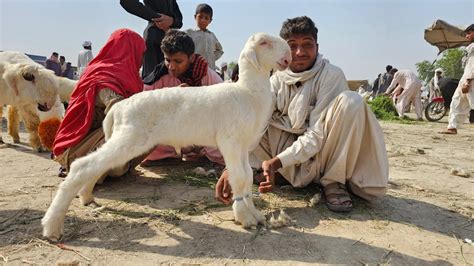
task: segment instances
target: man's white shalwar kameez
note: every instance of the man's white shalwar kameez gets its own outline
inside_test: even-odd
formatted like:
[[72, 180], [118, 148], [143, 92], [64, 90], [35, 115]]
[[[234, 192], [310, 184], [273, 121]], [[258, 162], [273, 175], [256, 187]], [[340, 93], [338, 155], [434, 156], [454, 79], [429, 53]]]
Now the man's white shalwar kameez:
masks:
[[275, 73], [271, 79], [271, 87], [274, 94], [274, 109], [269, 126], [256, 149], [250, 155], [252, 167], [260, 167], [262, 161], [270, 159], [276, 155], [282, 163], [279, 173], [295, 187], [303, 187], [312, 182], [319, 182], [324, 186], [333, 182], [348, 183], [353, 192], [362, 197], [370, 200], [385, 193], [388, 180], [388, 162], [383, 133], [375, 117], [367, 105], [357, 93], [348, 91], [348, 86], [342, 70], [331, 64], [319, 54], [316, 63], [310, 70], [300, 73], [295, 73], [290, 70]]
[[400, 118], [404, 117], [403, 116], [407, 106], [413, 101], [415, 106], [415, 112], [418, 119], [422, 119], [422, 114], [421, 93], [422, 83], [418, 78], [415, 73], [409, 70], [400, 70], [395, 73], [393, 80], [387, 90], [389, 94], [399, 83], [399, 87], [403, 87], [403, 91], [397, 98], [397, 103], [395, 107]]
[[78, 76], [80, 77], [85, 70], [90, 61], [92, 61], [93, 57], [93, 54], [91, 50], [85, 49], [81, 51], [80, 51], [78, 55], [78, 63], [77, 68]]
[[468, 80], [474, 79], [474, 43], [472, 43], [466, 48], [467, 54], [467, 59], [463, 75], [460, 80], [459, 84], [453, 96], [450, 108], [448, 129], [452, 129], [457, 128], [458, 124], [467, 122], [469, 115], [470, 110], [474, 108], [473, 104], [474, 102], [474, 81], [471, 81], [469, 91], [466, 93], [462, 93], [461, 89], [464, 83]]

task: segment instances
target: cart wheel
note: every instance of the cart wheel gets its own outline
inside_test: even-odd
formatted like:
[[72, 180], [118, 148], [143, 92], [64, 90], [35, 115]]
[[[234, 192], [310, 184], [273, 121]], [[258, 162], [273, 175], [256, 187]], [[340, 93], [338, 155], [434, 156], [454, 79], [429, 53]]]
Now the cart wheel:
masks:
[[439, 120], [445, 116], [447, 112], [447, 110], [444, 105], [444, 102], [430, 102], [427, 106], [425, 110], [425, 116], [428, 121], [434, 122]]

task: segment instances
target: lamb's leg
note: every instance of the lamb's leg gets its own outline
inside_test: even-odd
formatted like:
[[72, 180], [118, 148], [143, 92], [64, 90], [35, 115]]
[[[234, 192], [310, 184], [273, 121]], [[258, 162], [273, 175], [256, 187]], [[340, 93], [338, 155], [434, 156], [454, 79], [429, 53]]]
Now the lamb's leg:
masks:
[[8, 105], [8, 134], [13, 138], [13, 142], [15, 143], [19, 143], [20, 142], [19, 131], [20, 120], [18, 110], [16, 107], [10, 105], [9, 107]]
[[[246, 182], [248, 177], [241, 161], [243, 152], [239, 144], [236, 144], [228, 140], [220, 142], [219, 149], [224, 157], [229, 174], [229, 182], [232, 189], [234, 202], [233, 205], [233, 210], [235, 221], [241, 224], [245, 228], [257, 225], [258, 221], [244, 200], [244, 198], [252, 196], [250, 190], [250, 195], [246, 189]], [[251, 178], [249, 182], [252, 182]]]
[[249, 152], [244, 152], [242, 155], [242, 163], [245, 170], [246, 177], [245, 180], [245, 195], [251, 195], [247, 197], [244, 197], [244, 201], [247, 205], [250, 211], [258, 222], [259, 223], [264, 224], [266, 220], [265, 216], [259, 211], [255, 208], [255, 206], [253, 202], [252, 192], [253, 178], [253, 173], [249, 160]]
[[4, 143], [2, 138], [3, 132], [3, 105], [0, 105], [0, 144]]
[[147, 147], [142, 143], [138, 144], [135, 140], [141, 140], [136, 136], [122, 137], [116, 134], [117, 137], [112, 136], [107, 142], [96, 151], [84, 157], [78, 159], [72, 163], [68, 175], [60, 186], [47, 212], [42, 220], [43, 230], [43, 235], [52, 240], [58, 240], [61, 236], [63, 232], [64, 220], [66, 213], [72, 200], [77, 194], [81, 188], [93, 182], [95, 183], [96, 179], [105, 173], [109, 170], [125, 163], [148, 150], [151, 147]]
[[32, 111], [28, 110], [24, 110], [20, 109], [20, 114], [23, 119], [26, 128], [29, 134], [29, 141], [30, 145], [35, 151], [39, 152], [43, 151], [42, 145], [38, 134], [38, 127], [40, 123], [39, 117]]

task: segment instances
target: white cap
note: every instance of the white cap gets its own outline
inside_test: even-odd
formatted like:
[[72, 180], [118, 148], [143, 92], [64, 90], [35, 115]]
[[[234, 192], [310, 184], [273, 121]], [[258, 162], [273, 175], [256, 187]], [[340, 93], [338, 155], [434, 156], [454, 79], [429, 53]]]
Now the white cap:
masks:
[[88, 47], [92, 45], [91, 41], [84, 41], [82, 45], [84, 47]]
[[435, 73], [438, 72], [444, 73], [442, 72], [444, 72], [442, 68], [437, 68], [436, 70], [435, 68]]
[[220, 65], [221, 68], [226, 67], [227, 67], [227, 63], [226, 62], [222, 62]]

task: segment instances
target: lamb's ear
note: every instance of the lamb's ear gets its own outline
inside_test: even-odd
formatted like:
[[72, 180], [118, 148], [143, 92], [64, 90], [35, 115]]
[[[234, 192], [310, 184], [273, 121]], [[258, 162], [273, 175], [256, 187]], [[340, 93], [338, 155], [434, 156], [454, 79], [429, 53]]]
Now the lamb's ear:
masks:
[[260, 69], [260, 65], [258, 61], [258, 59], [256, 53], [256, 46], [252, 46], [251, 48], [247, 48], [243, 53], [243, 57], [245, 57], [253, 66], [259, 70]]
[[3, 78], [6, 82], [8, 87], [9, 87], [14, 91], [16, 96], [20, 95], [17, 87], [17, 78], [18, 74], [16, 70], [17, 70], [17, 66], [15, 65], [11, 65], [7, 67], [3, 75]]

